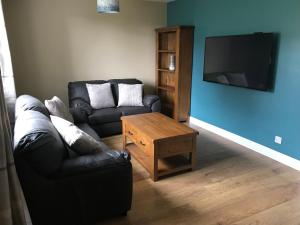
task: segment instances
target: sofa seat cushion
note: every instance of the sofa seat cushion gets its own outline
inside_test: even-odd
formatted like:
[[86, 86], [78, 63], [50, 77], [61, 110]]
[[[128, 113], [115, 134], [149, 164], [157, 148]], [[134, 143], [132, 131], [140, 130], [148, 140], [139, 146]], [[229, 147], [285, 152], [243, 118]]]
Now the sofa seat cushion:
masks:
[[123, 117], [124, 116], [133, 115], [147, 113], [151, 112], [151, 109], [147, 107], [141, 106], [136, 106], [132, 107], [127, 106], [123, 107], [118, 107], [118, 110], [121, 111]]
[[91, 125], [92, 127], [97, 133], [101, 138], [110, 136], [120, 134], [122, 133], [122, 125], [121, 121], [117, 121], [117, 122], [106, 123], [102, 124], [93, 124]]
[[89, 120], [90, 124], [99, 124], [115, 122], [120, 121], [120, 119], [122, 115], [121, 111], [120, 111], [116, 108], [107, 108], [103, 109], [95, 110], [94, 111], [89, 117]]

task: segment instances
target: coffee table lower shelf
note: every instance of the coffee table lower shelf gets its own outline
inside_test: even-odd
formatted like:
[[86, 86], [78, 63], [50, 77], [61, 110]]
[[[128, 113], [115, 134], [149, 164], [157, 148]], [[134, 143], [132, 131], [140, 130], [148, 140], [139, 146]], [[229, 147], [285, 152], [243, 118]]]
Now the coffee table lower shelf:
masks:
[[[192, 167], [191, 163], [189, 159], [183, 155], [176, 155], [171, 157], [163, 158], [159, 158], [158, 161], [158, 169], [157, 174], [158, 178], [164, 176], [178, 172], [192, 169]], [[126, 150], [144, 167], [151, 175], [151, 163], [154, 163], [152, 158], [149, 156], [142, 150], [136, 145], [133, 143], [131, 143], [126, 145]]]

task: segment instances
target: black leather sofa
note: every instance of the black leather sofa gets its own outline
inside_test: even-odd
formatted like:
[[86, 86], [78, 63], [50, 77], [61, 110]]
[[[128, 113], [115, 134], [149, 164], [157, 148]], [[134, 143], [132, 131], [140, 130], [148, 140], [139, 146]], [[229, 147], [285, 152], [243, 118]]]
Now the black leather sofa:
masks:
[[118, 90], [118, 83], [131, 84], [141, 84], [142, 82], [136, 79], [113, 79], [107, 81], [101, 80], [85, 81], [81, 81], [71, 82], [68, 84], [69, 104], [70, 108], [73, 108], [73, 116], [76, 124], [81, 123], [87, 123], [102, 137], [109, 136], [121, 133], [122, 129], [121, 120], [121, 116], [131, 115], [143, 113], [156, 112], [160, 112], [161, 108], [161, 103], [159, 97], [155, 95], [147, 95], [143, 97], [143, 102], [144, 106], [140, 107], [118, 107], [95, 110], [94, 111], [90, 105], [90, 101], [88, 93], [86, 86], [87, 83], [92, 84], [101, 84], [109, 82], [111, 86], [116, 106], [118, 103], [118, 99], [119, 95]]
[[131, 208], [132, 194], [132, 167], [129, 155], [124, 152], [114, 151], [110, 149], [101, 141], [95, 131], [86, 124], [79, 124], [79, 127], [99, 141], [104, 152], [90, 155], [77, 156], [68, 149], [51, 122], [47, 109], [40, 101], [33, 97], [25, 95], [18, 98], [16, 104], [16, 120], [14, 132], [14, 154], [15, 162], [18, 174], [32, 220], [34, 225], [79, 225], [94, 224], [100, 220], [107, 217], [117, 215], [124, 215]]

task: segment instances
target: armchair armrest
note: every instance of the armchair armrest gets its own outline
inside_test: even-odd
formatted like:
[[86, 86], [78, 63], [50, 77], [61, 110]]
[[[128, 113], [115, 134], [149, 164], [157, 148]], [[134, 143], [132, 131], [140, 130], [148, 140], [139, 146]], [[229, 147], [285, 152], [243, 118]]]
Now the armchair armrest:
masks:
[[88, 120], [88, 116], [92, 114], [93, 110], [91, 106], [87, 103], [84, 101], [80, 99], [74, 99], [76, 100], [72, 100], [70, 104], [70, 111], [73, 116], [75, 123], [86, 123]]
[[161, 103], [160, 98], [156, 95], [145, 95], [143, 99], [143, 103], [145, 106], [150, 108], [152, 112], [160, 112], [161, 110]]
[[63, 162], [61, 170], [59, 177], [65, 177], [89, 173], [99, 171], [103, 172], [107, 170], [112, 170], [119, 167], [131, 165], [130, 161], [130, 157], [127, 152], [123, 152], [110, 150], [108, 151], [103, 151], [98, 153], [81, 156], [75, 158], [67, 159]]

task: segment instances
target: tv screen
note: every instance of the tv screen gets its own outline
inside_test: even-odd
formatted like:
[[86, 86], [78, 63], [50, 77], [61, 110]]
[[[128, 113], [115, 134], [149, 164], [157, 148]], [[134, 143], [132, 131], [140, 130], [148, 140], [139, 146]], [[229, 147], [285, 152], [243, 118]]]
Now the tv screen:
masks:
[[265, 91], [271, 88], [272, 80], [274, 37], [274, 33], [256, 33], [249, 35], [226, 36], [220, 37], [207, 37], [205, 43], [205, 56], [203, 81], [206, 81], [242, 87], [261, 90]]

